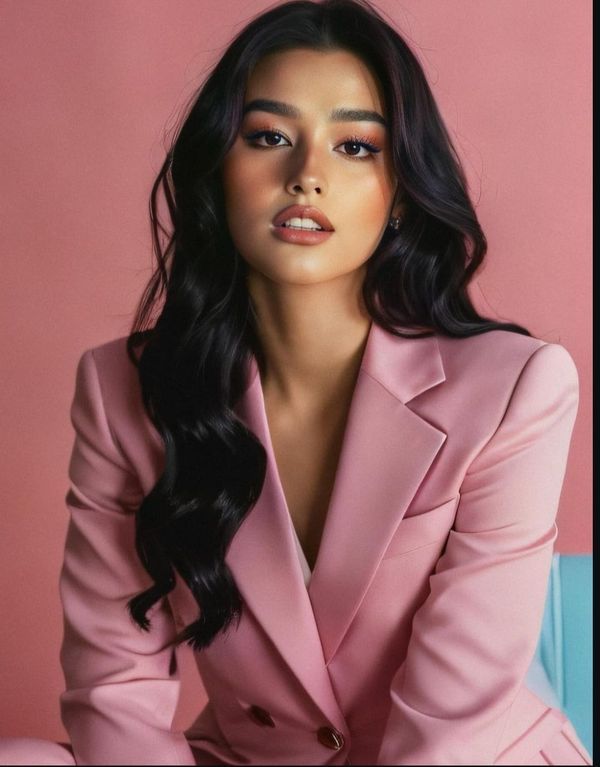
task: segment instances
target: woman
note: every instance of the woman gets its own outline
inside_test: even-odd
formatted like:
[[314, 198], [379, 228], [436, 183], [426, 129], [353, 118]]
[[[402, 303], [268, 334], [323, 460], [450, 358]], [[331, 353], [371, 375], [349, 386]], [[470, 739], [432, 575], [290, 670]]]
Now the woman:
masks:
[[[566, 349], [534, 339], [524, 328], [479, 317], [466, 290], [487, 249], [462, 172], [420, 66], [400, 36], [365, 1], [327, 0], [281, 4], [252, 21], [233, 41], [193, 103], [154, 185], [151, 208], [158, 267], [141, 302], [131, 335], [84, 352], [79, 364], [71, 416], [76, 430], [67, 500], [71, 515], [60, 585], [66, 624], [61, 657], [67, 684], [60, 703], [71, 746], [22, 739], [3, 742], [3, 763], [82, 764], [591, 764], [566, 716], [530, 691], [523, 681], [537, 644], [555, 533], [555, 518], [578, 399], [577, 372]], [[170, 732], [179, 686], [173, 647], [184, 640], [192, 644], [209, 702], [186, 733]], [[168, 203], [172, 235], [157, 218], [160, 190]]]

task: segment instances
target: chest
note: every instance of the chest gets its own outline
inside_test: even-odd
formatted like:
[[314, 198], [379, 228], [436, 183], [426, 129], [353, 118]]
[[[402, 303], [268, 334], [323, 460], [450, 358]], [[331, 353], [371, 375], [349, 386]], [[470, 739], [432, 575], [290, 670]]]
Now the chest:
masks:
[[278, 474], [291, 519], [310, 568], [313, 569], [317, 556], [333, 488], [343, 440], [347, 413], [347, 408], [337, 408], [319, 416], [295, 416], [283, 410], [267, 407], [270, 436]]

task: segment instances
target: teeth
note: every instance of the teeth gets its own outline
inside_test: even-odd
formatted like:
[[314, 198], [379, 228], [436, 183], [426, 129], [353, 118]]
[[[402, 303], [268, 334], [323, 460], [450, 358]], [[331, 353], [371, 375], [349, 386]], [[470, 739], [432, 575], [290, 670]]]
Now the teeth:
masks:
[[303, 218], [295, 217], [286, 221], [283, 225], [288, 228], [302, 229], [313, 230], [322, 230], [321, 226], [311, 218]]

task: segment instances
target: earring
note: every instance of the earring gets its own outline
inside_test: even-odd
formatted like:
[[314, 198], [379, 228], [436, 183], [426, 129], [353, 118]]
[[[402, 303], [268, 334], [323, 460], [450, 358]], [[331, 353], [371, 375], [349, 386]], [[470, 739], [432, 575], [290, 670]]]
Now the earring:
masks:
[[402, 220], [400, 217], [391, 217], [388, 223], [389, 226], [395, 230], [399, 230]]

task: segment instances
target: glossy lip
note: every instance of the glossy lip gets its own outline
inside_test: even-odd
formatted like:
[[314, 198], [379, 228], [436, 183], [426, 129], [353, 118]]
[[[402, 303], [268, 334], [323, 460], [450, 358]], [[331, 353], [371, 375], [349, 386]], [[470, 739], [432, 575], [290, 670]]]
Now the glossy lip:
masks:
[[284, 242], [297, 245], [316, 245], [326, 240], [333, 235], [333, 231], [309, 230], [302, 230], [279, 226], [272, 226], [271, 231], [274, 237]]
[[301, 218], [311, 218], [325, 231], [330, 232], [334, 231], [334, 227], [322, 211], [315, 207], [311, 206], [292, 205], [283, 209], [277, 214], [273, 220], [273, 225], [279, 227], [283, 225], [287, 219], [296, 217]]

